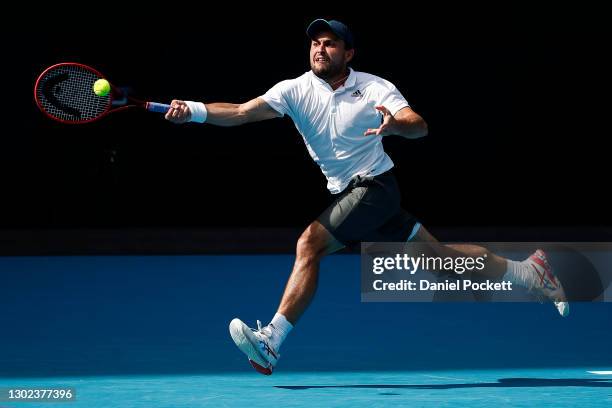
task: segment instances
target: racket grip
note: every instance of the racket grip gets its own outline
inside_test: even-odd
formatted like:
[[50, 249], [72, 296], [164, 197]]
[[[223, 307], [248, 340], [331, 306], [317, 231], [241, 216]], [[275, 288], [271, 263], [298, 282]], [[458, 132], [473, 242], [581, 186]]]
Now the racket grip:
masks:
[[146, 102], [146, 106], [145, 107], [148, 111], [165, 114], [170, 109], [170, 105], [166, 104], [159, 103], [153, 102]]

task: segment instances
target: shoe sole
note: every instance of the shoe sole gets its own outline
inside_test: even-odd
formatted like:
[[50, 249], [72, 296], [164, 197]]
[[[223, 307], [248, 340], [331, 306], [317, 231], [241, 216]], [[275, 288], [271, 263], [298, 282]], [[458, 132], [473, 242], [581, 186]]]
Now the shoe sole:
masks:
[[252, 361], [263, 367], [269, 367], [269, 362], [263, 358], [256, 345], [259, 341], [253, 337], [252, 332], [248, 326], [239, 319], [235, 318], [230, 323], [229, 328], [230, 334], [237, 347]]

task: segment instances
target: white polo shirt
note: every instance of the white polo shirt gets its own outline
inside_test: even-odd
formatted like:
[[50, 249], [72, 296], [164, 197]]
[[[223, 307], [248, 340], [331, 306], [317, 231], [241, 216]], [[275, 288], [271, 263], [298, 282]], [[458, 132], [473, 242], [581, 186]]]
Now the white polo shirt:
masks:
[[261, 97], [274, 109], [282, 115], [289, 115], [303, 138], [311, 157], [320, 167], [328, 182], [327, 187], [331, 193], [339, 193], [345, 189], [354, 176], [375, 176], [393, 168], [393, 162], [384, 151], [381, 137], [373, 135], [364, 137], [364, 132], [369, 128], [379, 128], [383, 115], [374, 109], [376, 105], [383, 105], [394, 115], [401, 109], [410, 105], [393, 84], [377, 76], [350, 69], [350, 73], [344, 85], [333, 91], [330, 85], [310, 71], [297, 78], [283, 81], [275, 85]]

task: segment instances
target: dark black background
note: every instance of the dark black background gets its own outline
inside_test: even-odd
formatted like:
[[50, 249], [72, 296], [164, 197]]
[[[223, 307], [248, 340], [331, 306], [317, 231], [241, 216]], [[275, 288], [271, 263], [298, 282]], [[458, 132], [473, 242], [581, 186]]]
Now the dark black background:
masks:
[[135, 95], [162, 102], [177, 98], [206, 101], [242, 102], [260, 95], [280, 80], [296, 77], [308, 70], [308, 42], [303, 30], [314, 17], [340, 18], [353, 29], [356, 40], [355, 69], [379, 75], [393, 82], [429, 124], [430, 136], [415, 142], [389, 136], [383, 143], [396, 165], [396, 174], [402, 187], [404, 207], [432, 226], [528, 226], [608, 225], [612, 222], [607, 195], [609, 166], [606, 88], [607, 29], [589, 16], [567, 21], [552, 15], [531, 18], [512, 10], [472, 10], [402, 11], [383, 5], [375, 11], [356, 10], [338, 13], [308, 5], [306, 13], [261, 4], [248, 10], [178, 10], [179, 5], [160, 5], [154, 15], [109, 11], [100, 15], [88, 10], [77, 18], [47, 16], [4, 34], [6, 62], [2, 65], [5, 101], [0, 168], [1, 185], [0, 228], [178, 227], [304, 227], [330, 202], [323, 175], [310, 159], [300, 137], [288, 118], [231, 128], [193, 125], [175, 126], [148, 112], [117, 113], [91, 125], [66, 126], [46, 119], [35, 107], [32, 90], [36, 77], [46, 66], [63, 61], [76, 61], [96, 67], [116, 85], [130, 85]]

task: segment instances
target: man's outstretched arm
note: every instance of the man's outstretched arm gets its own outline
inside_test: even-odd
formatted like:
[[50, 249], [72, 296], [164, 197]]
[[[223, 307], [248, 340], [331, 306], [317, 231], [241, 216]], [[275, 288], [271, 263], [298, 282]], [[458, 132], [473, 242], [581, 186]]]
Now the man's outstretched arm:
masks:
[[383, 114], [383, 122], [379, 128], [369, 129], [364, 133], [365, 136], [372, 135], [385, 136], [396, 135], [411, 139], [414, 139], [426, 136], [428, 132], [428, 127], [424, 119], [410, 108], [406, 107], [400, 110], [394, 116], [385, 106], [376, 106], [375, 108]]
[[[197, 114], [202, 115], [202, 111], [205, 111], [205, 123], [221, 126], [234, 126], [280, 117], [281, 115], [266, 103], [263, 99], [258, 97], [242, 104], [220, 103], [201, 104], [194, 107], [199, 110]], [[166, 113], [165, 118], [171, 122], [179, 124], [191, 121], [192, 117], [195, 113], [190, 109], [190, 105], [193, 107], [194, 102], [189, 102], [178, 100], [173, 100], [171, 104], [171, 109]], [[202, 105], [206, 108], [203, 109]]]

